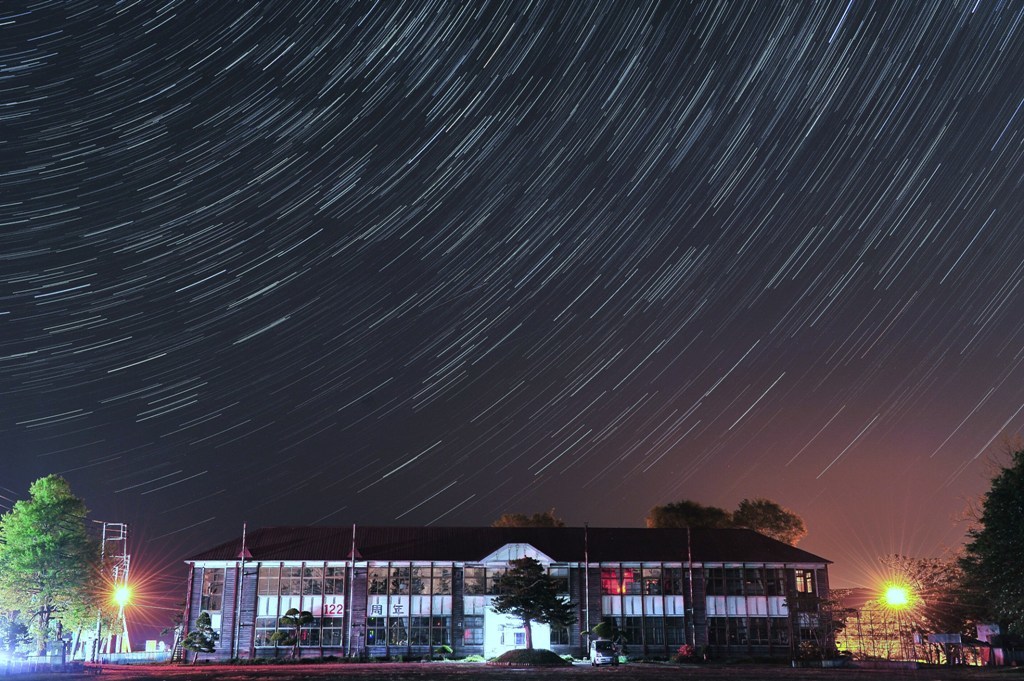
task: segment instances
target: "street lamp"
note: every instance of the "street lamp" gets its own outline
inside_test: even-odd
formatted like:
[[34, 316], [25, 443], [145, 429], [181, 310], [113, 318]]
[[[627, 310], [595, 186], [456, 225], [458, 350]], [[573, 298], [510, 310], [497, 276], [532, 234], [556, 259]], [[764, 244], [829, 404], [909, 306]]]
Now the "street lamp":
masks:
[[904, 660], [910, 659], [907, 653], [906, 639], [904, 635], [902, 613], [911, 607], [915, 598], [909, 587], [898, 583], [889, 583], [884, 589], [881, 600], [882, 604], [895, 615], [896, 626], [901, 654]]

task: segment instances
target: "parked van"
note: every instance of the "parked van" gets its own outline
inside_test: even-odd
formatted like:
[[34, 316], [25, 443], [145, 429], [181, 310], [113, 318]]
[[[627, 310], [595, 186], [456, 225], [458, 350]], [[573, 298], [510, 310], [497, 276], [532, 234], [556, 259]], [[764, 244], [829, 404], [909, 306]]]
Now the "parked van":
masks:
[[612, 641], [603, 639], [592, 640], [590, 646], [590, 657], [592, 666], [605, 665], [618, 665], [618, 654], [617, 647]]

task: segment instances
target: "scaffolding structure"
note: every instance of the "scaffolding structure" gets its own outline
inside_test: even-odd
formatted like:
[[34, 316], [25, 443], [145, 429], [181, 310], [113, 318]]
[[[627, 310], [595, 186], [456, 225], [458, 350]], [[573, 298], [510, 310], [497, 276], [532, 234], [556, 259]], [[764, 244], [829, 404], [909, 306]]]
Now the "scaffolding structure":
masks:
[[[127, 600], [130, 564], [130, 556], [127, 551], [127, 543], [128, 529], [127, 524], [102, 522], [101, 562], [110, 573], [112, 591], [118, 606], [118, 611], [111, 634], [103, 639], [102, 648], [98, 653], [131, 653], [131, 648], [125, 611]], [[101, 638], [102, 616], [97, 615], [97, 647]], [[107, 546], [113, 546], [110, 551]]]

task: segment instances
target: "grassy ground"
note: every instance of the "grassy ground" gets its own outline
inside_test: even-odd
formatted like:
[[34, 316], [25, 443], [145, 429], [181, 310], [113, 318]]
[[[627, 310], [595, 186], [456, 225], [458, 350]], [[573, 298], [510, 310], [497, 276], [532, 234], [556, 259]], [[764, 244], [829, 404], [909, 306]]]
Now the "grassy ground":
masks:
[[515, 681], [546, 680], [569, 677], [574, 680], [608, 678], [610, 674], [629, 681], [779, 681], [1016, 681], [1024, 681], [1024, 669], [1014, 668], [987, 669], [983, 668], [935, 668], [914, 670], [820, 669], [794, 669], [782, 666], [735, 665], [725, 666], [712, 665], [690, 666], [633, 663], [614, 667], [592, 668], [588, 665], [549, 669], [512, 669], [474, 664], [432, 663], [376, 663], [372, 664], [320, 664], [257, 666], [200, 665], [194, 666], [104, 666], [99, 676], [82, 674], [31, 674], [8, 677], [22, 681], [69, 681], [88, 678], [111, 681], [253, 681], [264, 679], [275, 681], [442, 681], [446, 679], [465, 681]]

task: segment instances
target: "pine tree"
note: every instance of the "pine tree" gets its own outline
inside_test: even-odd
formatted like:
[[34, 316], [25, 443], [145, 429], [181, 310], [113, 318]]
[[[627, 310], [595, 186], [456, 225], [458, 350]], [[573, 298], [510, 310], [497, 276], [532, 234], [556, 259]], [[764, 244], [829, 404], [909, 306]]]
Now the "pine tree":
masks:
[[220, 635], [212, 627], [211, 616], [204, 610], [197, 619], [195, 627], [187, 634], [182, 642], [183, 648], [194, 653], [192, 664], [195, 664], [200, 653], [213, 653]]
[[511, 568], [496, 581], [499, 594], [490, 605], [495, 612], [512, 615], [521, 619], [524, 625], [526, 646], [529, 651], [533, 649], [531, 625], [534, 622], [559, 626], [569, 626], [576, 621], [576, 615], [572, 605], [558, 596], [558, 582], [549, 576], [543, 566], [535, 558], [526, 557], [511, 561]]

